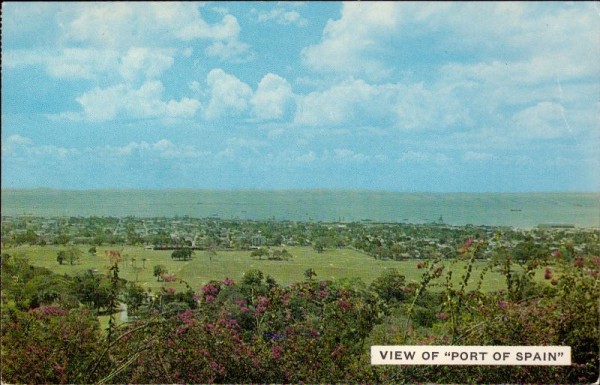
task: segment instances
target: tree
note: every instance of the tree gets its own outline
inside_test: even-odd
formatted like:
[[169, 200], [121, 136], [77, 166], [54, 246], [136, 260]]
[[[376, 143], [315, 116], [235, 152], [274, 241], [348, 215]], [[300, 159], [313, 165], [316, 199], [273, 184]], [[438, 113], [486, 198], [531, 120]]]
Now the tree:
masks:
[[66, 252], [63, 250], [62, 250], [58, 252], [57, 259], [57, 261], [61, 266], [63, 263], [66, 259]]
[[17, 236], [17, 243], [27, 243], [31, 245], [38, 243], [39, 238], [35, 231], [31, 229], [28, 229], [25, 234], [24, 234]]
[[62, 265], [64, 262], [68, 261], [70, 265], [72, 265], [78, 262], [82, 253], [79, 249], [73, 247], [66, 250], [60, 250], [57, 255], [57, 262]]
[[145, 304], [147, 300], [147, 295], [143, 288], [133, 283], [128, 283], [124, 293], [124, 301], [127, 306], [128, 312], [133, 314], [137, 312], [141, 306]]
[[317, 275], [314, 269], [310, 268], [306, 270], [305, 269], [304, 275], [308, 280], [312, 280], [314, 276], [316, 276]]
[[173, 259], [182, 260], [190, 260], [193, 252], [192, 249], [191, 249], [187, 247], [183, 247], [185, 248], [178, 249], [173, 251], [171, 255], [172, 260]]
[[394, 268], [386, 270], [370, 284], [370, 289], [377, 293], [379, 296], [387, 302], [394, 300], [402, 301], [405, 296], [405, 276], [400, 274], [398, 270]]
[[63, 233], [61, 233], [56, 237], [55, 242], [56, 244], [61, 245], [65, 245], [70, 241], [70, 237]]
[[268, 249], [264, 248], [261, 247], [261, 248], [256, 249], [251, 252], [251, 257], [258, 257], [259, 260], [261, 260], [263, 256], [268, 256], [269, 254], [269, 253]]
[[67, 256], [70, 264], [72, 265], [79, 261], [82, 253], [78, 248], [72, 247], [74, 248], [70, 248], [67, 252]]
[[253, 286], [259, 285], [261, 284], [264, 277], [262, 271], [256, 269], [252, 269], [246, 272], [245, 271], [242, 281], [242, 283], [246, 285]]
[[109, 307], [111, 298], [110, 284], [109, 280], [98, 275], [89, 269], [83, 275], [75, 276], [75, 286], [77, 295], [80, 301], [92, 308], [98, 310]]
[[318, 252], [316, 253], [321, 253], [325, 250], [326, 244], [324, 239], [322, 238], [318, 238], [314, 243], [313, 248]]
[[162, 275], [167, 273], [167, 270], [165, 266], [163, 265], [155, 265], [153, 269], [153, 276], [157, 277], [157, 281], [160, 281]]

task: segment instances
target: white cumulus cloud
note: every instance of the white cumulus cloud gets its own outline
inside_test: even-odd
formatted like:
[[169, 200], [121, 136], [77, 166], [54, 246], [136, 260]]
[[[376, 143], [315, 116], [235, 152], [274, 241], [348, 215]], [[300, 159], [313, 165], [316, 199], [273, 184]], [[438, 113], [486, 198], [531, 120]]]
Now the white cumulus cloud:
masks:
[[278, 119], [284, 117], [293, 100], [293, 94], [291, 86], [287, 80], [273, 73], [269, 73], [263, 77], [259, 83], [256, 91], [250, 101], [255, 116], [261, 119]]
[[192, 118], [200, 107], [200, 103], [194, 99], [184, 97], [178, 101], [174, 100], [162, 101], [163, 87], [161, 81], [149, 81], [137, 89], [121, 84], [103, 89], [97, 88], [85, 93], [76, 99], [83, 109], [83, 117], [90, 121], [100, 122], [114, 119], [121, 115], [126, 116], [133, 116], [139, 118]]
[[205, 118], [210, 119], [214, 119], [222, 117], [226, 115], [238, 115], [247, 111], [250, 100], [253, 94], [252, 89], [245, 83], [236, 77], [227, 73], [221, 69], [212, 69], [207, 76], [207, 82], [210, 92], [210, 100], [204, 111]]

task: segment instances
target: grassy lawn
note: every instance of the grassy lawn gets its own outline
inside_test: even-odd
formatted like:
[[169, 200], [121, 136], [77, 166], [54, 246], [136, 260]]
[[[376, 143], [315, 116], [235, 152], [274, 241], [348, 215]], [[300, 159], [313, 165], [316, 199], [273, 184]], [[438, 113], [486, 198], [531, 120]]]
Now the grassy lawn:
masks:
[[[119, 250], [124, 258], [120, 266], [120, 276], [130, 281], [137, 281], [142, 287], [154, 291], [162, 287], [184, 288], [184, 284], [177, 282], [170, 283], [158, 282], [153, 275], [153, 266], [162, 264], [179, 279], [186, 280], [195, 291], [203, 284], [211, 280], [221, 280], [227, 277], [239, 282], [245, 272], [251, 269], [260, 269], [265, 275], [271, 275], [279, 283], [284, 285], [304, 279], [303, 272], [312, 267], [317, 273], [316, 280], [333, 280], [358, 277], [368, 285], [386, 269], [395, 268], [405, 275], [408, 282], [420, 282], [423, 272], [417, 268], [418, 260], [398, 261], [380, 261], [360, 252], [349, 249], [327, 250], [321, 254], [308, 247], [288, 247], [287, 249], [294, 257], [289, 261], [280, 261], [258, 260], [250, 257], [250, 251], [220, 251], [211, 259], [205, 251], [196, 251], [190, 261], [176, 261], [171, 259], [171, 251], [147, 250], [141, 247], [122, 246], [116, 247], [98, 247], [96, 256], [87, 252], [88, 246], [79, 246], [83, 253], [78, 264], [72, 265], [64, 264], [60, 266], [56, 260], [57, 252], [64, 248], [53, 246], [22, 246], [16, 248], [4, 249], [3, 252], [19, 256], [27, 256], [31, 264], [48, 268], [59, 274], [75, 275], [94, 268], [106, 273], [109, 261], [104, 252], [111, 249]], [[496, 272], [487, 272], [483, 286], [484, 291], [495, 291], [505, 287], [504, 277]], [[446, 265], [453, 270], [453, 281], [456, 287], [460, 281], [466, 267], [464, 262], [458, 262], [453, 265], [448, 261]], [[472, 272], [469, 288], [474, 288], [485, 262], [476, 262]], [[439, 281], [441, 285], [445, 279], [445, 273]], [[540, 280], [543, 272], [536, 275]]]

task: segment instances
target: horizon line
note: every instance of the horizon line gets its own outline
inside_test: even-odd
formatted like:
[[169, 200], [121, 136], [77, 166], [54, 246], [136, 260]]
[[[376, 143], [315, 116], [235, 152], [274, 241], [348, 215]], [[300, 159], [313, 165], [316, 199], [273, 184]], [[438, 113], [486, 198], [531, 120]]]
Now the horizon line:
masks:
[[398, 193], [421, 194], [495, 194], [559, 193], [574, 193], [595, 194], [600, 193], [600, 190], [529, 190], [495, 191], [490, 190], [482, 191], [444, 191], [422, 190], [399, 190], [383, 189], [361, 188], [346, 188], [314, 187], [292, 188], [200, 188], [178, 187], [155, 188], [139, 187], [115, 187], [93, 188], [66, 188], [44, 187], [3, 187], [0, 189], [1, 193], [13, 191], [44, 191], [67, 192], [89, 192], [112, 191], [164, 191], [181, 192], [185, 191], [246, 192], [307, 192], [311, 191], [338, 192], [355, 192], [378, 193]]

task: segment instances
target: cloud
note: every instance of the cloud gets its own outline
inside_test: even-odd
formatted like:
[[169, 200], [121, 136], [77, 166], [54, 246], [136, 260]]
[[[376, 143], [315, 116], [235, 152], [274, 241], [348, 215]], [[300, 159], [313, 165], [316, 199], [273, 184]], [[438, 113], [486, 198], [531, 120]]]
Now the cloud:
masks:
[[513, 126], [511, 131], [517, 135], [523, 137], [545, 139], [549, 139], [561, 137], [573, 131], [566, 120], [563, 107], [559, 104], [551, 102], [542, 102], [520, 111], [513, 117]]
[[273, 73], [269, 73], [260, 80], [257, 89], [249, 103], [253, 106], [253, 114], [260, 119], [268, 120], [273, 119], [280, 119], [284, 117], [291, 107], [291, 103], [293, 103], [293, 94], [291, 86], [287, 80]]
[[6, 139], [5, 143], [8, 145], [28, 145], [32, 144], [32, 142], [30, 138], [21, 136], [19, 135], [11, 135]]
[[185, 97], [178, 101], [174, 100], [162, 101], [163, 87], [161, 81], [150, 81], [145, 83], [138, 89], [131, 88], [125, 84], [121, 84], [103, 89], [98, 87], [82, 95], [76, 99], [83, 109], [82, 118], [94, 122], [101, 122], [115, 119], [121, 116], [130, 116], [138, 118], [192, 118], [200, 107], [200, 101]]
[[295, 161], [303, 164], [307, 163], [311, 163], [317, 160], [317, 156], [315, 152], [311, 150], [310, 151], [304, 154], [300, 155], [295, 158]]
[[339, 72], [345, 74], [363, 74], [372, 78], [379, 78], [385, 76], [389, 73], [389, 66], [377, 58], [386, 50], [381, 44], [381, 40], [395, 32], [397, 27], [399, 14], [394, 3], [363, 4], [359, 2], [348, 2], [342, 4], [341, 18], [337, 20], [329, 20], [324, 29], [321, 42], [303, 49], [301, 55], [304, 63], [315, 70], [327, 72]]
[[270, 147], [270, 143], [265, 141], [253, 139], [248, 139], [235, 137], [224, 140], [224, 148], [216, 154], [216, 158], [222, 160], [231, 160], [238, 161], [244, 165], [248, 165], [260, 159], [264, 159], [265, 153], [264, 149]]
[[340, 125], [347, 123], [357, 123], [365, 121], [373, 122], [391, 118], [392, 114], [389, 107], [394, 101], [397, 95], [397, 91], [393, 85], [375, 86], [369, 84], [362, 80], [349, 79], [322, 91], [317, 91], [298, 97], [296, 114], [293, 122], [298, 125], [317, 126]]
[[54, 158], [61, 159], [80, 154], [80, 150], [73, 148], [69, 148], [51, 145], [36, 145], [30, 138], [17, 135], [10, 135], [2, 144], [3, 159], [5, 155], [9, 159], [20, 159], [29, 162], [49, 157]]
[[147, 48], [143, 47], [131, 47], [121, 59], [119, 67], [119, 72], [126, 81], [132, 82], [141, 76], [141, 79], [156, 79], [166, 70], [172, 66], [174, 62], [173, 53], [162, 52], [158, 51], [151, 51]]
[[208, 155], [208, 152], [203, 152], [196, 149], [195, 147], [187, 145], [176, 145], [166, 139], [162, 139], [154, 143], [148, 143], [144, 141], [138, 142], [133, 142], [121, 147], [115, 147], [107, 146], [101, 151], [104, 153], [122, 157], [137, 154], [147, 157], [156, 157], [168, 159], [177, 158], [199, 158]]
[[195, 39], [232, 40], [230, 39], [235, 39], [239, 36], [240, 28], [239, 24], [235, 16], [228, 14], [224, 15], [220, 23], [209, 25], [208, 23], [201, 19], [198, 12], [194, 21], [179, 29], [175, 34], [183, 40], [187, 41]]
[[109, 47], [123, 50], [131, 46], [162, 46], [174, 40], [189, 41], [198, 39], [205, 40], [234, 40], [239, 36], [240, 28], [236, 18], [230, 14], [225, 14], [220, 21], [211, 24], [204, 20], [197, 4], [181, 2], [168, 3], [164, 2], [154, 2], [150, 3], [83, 3], [61, 7], [57, 15], [58, 21], [63, 33], [62, 38], [65, 42], [74, 43], [86, 43], [96, 47]]
[[594, 4], [555, 3], [551, 5], [535, 3], [414, 3], [406, 2], [372, 3], [349, 2], [343, 3], [339, 19], [329, 19], [322, 33], [321, 41], [302, 50], [302, 61], [311, 69], [326, 73], [361, 76], [376, 80], [388, 77], [393, 73], [401, 74], [405, 66], [409, 72], [419, 65], [428, 66], [451, 62], [441, 75], [449, 76], [484, 78], [489, 81], [533, 83], [554, 78], [569, 79], [584, 76], [592, 76], [597, 73], [596, 59], [600, 53], [600, 45], [597, 38], [600, 29]]
[[248, 44], [235, 40], [228, 40], [224, 41], [216, 41], [204, 50], [208, 56], [220, 58], [222, 61], [245, 62], [251, 61], [254, 57], [254, 54], [249, 50], [250, 46]]
[[253, 10], [253, 13], [257, 15], [257, 21], [263, 23], [269, 21], [274, 21], [278, 24], [283, 25], [296, 25], [302, 27], [308, 25], [308, 20], [301, 16], [299, 12], [293, 9], [289, 10], [284, 7], [287, 4], [281, 3], [274, 8], [269, 11], [260, 11]]
[[484, 152], [480, 152], [468, 151], [464, 153], [462, 157], [463, 161], [468, 162], [485, 162], [495, 160], [498, 158], [494, 155], [489, 153]]
[[427, 163], [440, 166], [451, 165], [452, 159], [445, 154], [437, 152], [435, 153], [409, 150], [403, 153], [397, 160], [398, 163]]
[[459, 104], [453, 94], [453, 90], [448, 88], [438, 89], [428, 89], [422, 83], [407, 85], [400, 83], [389, 83], [374, 85], [361, 80], [349, 79], [320, 92], [316, 91], [297, 98], [297, 109], [294, 121], [296, 125], [317, 126], [339, 126], [343, 125], [393, 127], [405, 130], [439, 130], [460, 123], [470, 125], [469, 110]]
[[227, 73], [221, 69], [212, 69], [207, 76], [207, 82], [210, 92], [210, 100], [204, 111], [204, 115], [206, 119], [216, 119], [228, 115], [239, 115], [247, 111], [249, 107], [249, 103], [253, 93], [250, 87], [236, 77]]
[[123, 146], [111, 146], [107, 145], [103, 146], [82, 148], [65, 147], [50, 145], [39, 145], [33, 142], [30, 138], [17, 135], [11, 135], [2, 143], [2, 151], [10, 157], [21, 157], [28, 156], [33, 157], [29, 160], [40, 162], [42, 158], [51, 158], [62, 159], [75, 156], [79, 157], [86, 155], [110, 160], [116, 157], [120, 158], [136, 156], [141, 156], [148, 159], [153, 158], [171, 159], [200, 158], [208, 155], [209, 152], [199, 150], [195, 147], [190, 145], [177, 145], [166, 139], [159, 140], [154, 143], [149, 143], [145, 141], [135, 142], [131, 142]]
[[[45, 26], [40, 24], [38, 34], [46, 35], [50, 29], [59, 31], [50, 44], [54, 49], [48, 49], [49, 44], [38, 45], [33, 41], [26, 49], [14, 50], [9, 46], [7, 56], [9, 66], [45, 65], [50, 76], [61, 78], [86, 79], [110, 78], [111, 72], [119, 72], [125, 81], [142, 76], [153, 80], [173, 64], [175, 51], [174, 46], [183, 42], [206, 41], [206, 54], [225, 60], [248, 60], [252, 58], [249, 45], [239, 41], [240, 27], [235, 17], [230, 14], [223, 15], [220, 21], [209, 23], [201, 16], [197, 3], [137, 3], [117, 2], [113, 3], [88, 3], [64, 4], [56, 3], [46, 11], [48, 20], [54, 20], [57, 26]], [[12, 40], [19, 40], [15, 33], [21, 29], [16, 25], [8, 33]], [[15, 13], [21, 8], [32, 8], [25, 5], [15, 7]], [[183, 56], [191, 55], [192, 51], [188, 49]]]
[[364, 162], [370, 160], [370, 156], [361, 153], [357, 153], [352, 150], [346, 149], [333, 149], [333, 159], [337, 161], [346, 162], [350, 161], [357, 162]]

